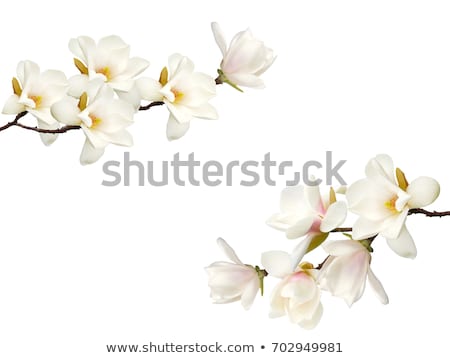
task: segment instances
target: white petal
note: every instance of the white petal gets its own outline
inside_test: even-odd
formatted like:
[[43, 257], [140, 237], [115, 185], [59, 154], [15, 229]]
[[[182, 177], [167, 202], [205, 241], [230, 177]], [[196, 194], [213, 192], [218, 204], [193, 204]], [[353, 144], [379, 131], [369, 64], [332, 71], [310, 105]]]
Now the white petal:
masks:
[[[42, 142], [47, 146], [51, 145], [57, 138], [59, 134], [50, 134], [40, 133], [40, 137]], [[38, 119], [37, 118], [38, 128], [45, 129], [49, 129], [53, 130], [59, 128], [59, 123], [55, 122], [54, 121], [51, 125], [45, 122]]]
[[124, 101], [132, 105], [136, 112], [139, 109], [141, 101], [141, 95], [139, 91], [136, 86], [133, 86], [133, 87], [130, 91], [126, 92], [120, 91], [116, 91], [117, 96]]
[[143, 77], [136, 80], [135, 84], [139, 91], [142, 98], [149, 101], [163, 101], [163, 96], [160, 92], [162, 86], [158, 81], [151, 78]]
[[374, 291], [376, 295], [382, 304], [388, 304], [389, 300], [387, 295], [383, 287], [383, 286], [379, 280], [374, 274], [370, 267], [369, 266], [368, 275], [368, 280], [370, 285]]
[[242, 291], [241, 302], [242, 306], [247, 310], [251, 307], [260, 288], [259, 280], [256, 276], [255, 279], [251, 280], [246, 286], [243, 292]]
[[286, 252], [282, 251], [271, 251], [262, 253], [261, 261], [262, 265], [268, 273], [272, 276], [279, 278], [284, 278], [289, 274], [293, 272], [291, 263], [291, 259], [290, 255]]
[[211, 24], [211, 28], [216, 42], [222, 53], [222, 56], [225, 56], [227, 49], [227, 43], [223, 33], [220, 27], [217, 22], [212, 22]]
[[126, 130], [122, 130], [117, 132], [112, 133], [108, 133], [105, 137], [110, 143], [122, 146], [126, 146], [129, 147], [133, 145], [133, 138], [131, 134]]
[[390, 181], [390, 182], [395, 183], [394, 172], [394, 165], [391, 157], [385, 154], [381, 154], [373, 158], [369, 161], [366, 167], [366, 176], [369, 177], [380, 175], [384, 177]]
[[329, 206], [326, 213], [324, 218], [322, 220], [320, 227], [320, 232], [329, 232], [334, 229], [341, 225], [345, 221], [347, 214], [347, 207], [345, 202], [341, 201], [337, 201]]
[[188, 130], [190, 126], [190, 122], [183, 123], [179, 123], [174, 117], [173, 115], [170, 115], [167, 124], [166, 132], [168, 140], [173, 140], [178, 139], [185, 135]]
[[347, 257], [347, 256], [338, 257], [330, 263], [327, 269], [326, 278], [327, 287], [332, 295], [343, 298], [349, 307], [350, 306], [359, 299], [364, 291], [369, 263], [370, 255], [367, 251], [364, 250], [356, 252]]
[[414, 242], [409, 232], [404, 225], [402, 229], [399, 236], [395, 239], [386, 239], [388, 246], [396, 253], [400, 256], [413, 259], [417, 256], [417, 250]]
[[361, 217], [359, 217], [355, 222], [353, 226], [352, 235], [353, 240], [360, 240], [369, 238], [381, 232], [383, 228], [383, 221], [374, 221]]
[[54, 118], [58, 121], [65, 124], [70, 125], [76, 125], [80, 124], [80, 120], [77, 117], [80, 111], [79, 112], [78, 103], [80, 101], [72, 97], [67, 96], [67, 97], [59, 101], [52, 105], [51, 109], [51, 113]]
[[411, 195], [411, 199], [409, 200], [408, 205], [411, 208], [421, 208], [426, 206], [432, 203], [436, 200], [439, 195], [440, 191], [440, 186], [438, 182], [434, 179], [429, 177], [419, 177], [411, 182], [407, 188], [407, 192]]
[[98, 45], [99, 48], [103, 48], [106, 50], [112, 50], [121, 48], [125, 47], [129, 47], [128, 46], [119, 36], [114, 35], [110, 35], [99, 40]]
[[243, 264], [241, 260], [239, 259], [234, 250], [224, 239], [220, 238], [218, 238], [217, 241], [218, 246], [219, 246], [228, 258], [232, 261], [237, 264]]
[[311, 319], [307, 320], [303, 320], [298, 323], [302, 328], [307, 329], [314, 329], [320, 321], [321, 318], [323, 314], [323, 307], [321, 303], [317, 306], [317, 307]]
[[83, 165], [91, 164], [94, 163], [104, 154], [105, 148], [97, 148], [93, 146], [88, 138], [86, 138], [80, 157], [80, 163]]
[[288, 229], [296, 223], [298, 219], [298, 215], [292, 215], [279, 213], [271, 216], [266, 222], [266, 224], [273, 228], [281, 231], [285, 231]]
[[314, 236], [310, 235], [305, 238], [293, 249], [291, 257], [291, 271], [296, 271], [297, 267], [302, 260], [307, 251], [308, 248]]
[[168, 62], [168, 67], [170, 79], [172, 79], [183, 72], [184, 73], [192, 73], [194, 70], [194, 65], [192, 61], [188, 58], [177, 53], [170, 55]]
[[386, 219], [383, 224], [383, 230], [380, 232], [382, 236], [388, 239], [395, 239], [399, 236], [401, 231], [405, 224], [406, 219], [408, 215], [408, 210], [405, 208], [400, 214], [394, 215]]
[[311, 208], [316, 211], [322, 212], [323, 209], [324, 211], [322, 199], [320, 192], [320, 188], [317, 184], [313, 186], [305, 186], [305, 194], [307, 201], [308, 201]]
[[314, 216], [308, 216], [304, 218], [302, 218], [296, 222], [293, 226], [289, 227], [286, 231], [286, 237], [289, 239], [295, 239], [303, 236], [307, 234], [311, 228], [315, 218]]
[[16, 95], [11, 95], [7, 100], [3, 108], [2, 113], [5, 114], [17, 114], [22, 112], [26, 110], [26, 109], [24, 105], [19, 103], [19, 97]]
[[70, 96], [78, 98], [82, 95], [82, 93], [87, 91], [88, 86], [89, 82], [89, 78], [87, 75], [83, 75], [79, 74], [81, 75], [76, 75], [69, 78], [68, 83], [69, 81], [69, 86], [67, 94]]
[[47, 70], [42, 73], [40, 78], [45, 84], [49, 84], [63, 86], [63, 87], [68, 85], [67, 79], [65, 75], [62, 71], [54, 70]]
[[192, 119], [192, 110], [189, 108], [185, 106], [181, 105], [173, 105], [172, 103], [165, 101], [165, 103], [173, 118], [174, 119], [179, 123], [185, 124], [189, 123]]
[[252, 74], [242, 73], [227, 73], [224, 71], [228, 79], [233, 83], [239, 86], [243, 86], [251, 88], [261, 89], [265, 87], [264, 82], [262, 79], [257, 76]]
[[217, 111], [211, 104], [207, 103], [206, 103], [198, 107], [192, 109], [192, 115], [199, 118], [208, 119], [218, 119], [218, 115]]
[[328, 240], [322, 244], [323, 249], [331, 256], [337, 256], [350, 255], [359, 251], [367, 250], [356, 240], [331, 240], [333, 241]]

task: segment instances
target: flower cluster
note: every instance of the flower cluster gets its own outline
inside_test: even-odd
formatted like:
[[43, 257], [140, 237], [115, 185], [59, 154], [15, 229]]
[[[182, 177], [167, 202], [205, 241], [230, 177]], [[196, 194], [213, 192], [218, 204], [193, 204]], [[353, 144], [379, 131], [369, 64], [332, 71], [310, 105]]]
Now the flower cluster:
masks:
[[[171, 140], [181, 138], [188, 130], [191, 122], [194, 118], [217, 119], [219, 114], [209, 101], [216, 95], [216, 85], [226, 83], [242, 92], [240, 86], [259, 88], [263, 87], [263, 82], [260, 77], [271, 65], [275, 59], [273, 51], [267, 47], [248, 30], [238, 33], [228, 46], [218, 24], [213, 23], [212, 28], [215, 39], [223, 55], [217, 78], [195, 71], [194, 64], [189, 58], [180, 54], [174, 54], [169, 57], [167, 66], [162, 67], [158, 80], [148, 77], [139, 76], [149, 67], [149, 61], [139, 57], [130, 57], [130, 47], [118, 36], [104, 37], [97, 42], [85, 35], [69, 40], [69, 48], [74, 56], [74, 64], [80, 73], [69, 78], [60, 71], [50, 70], [42, 72], [37, 64], [31, 61], [21, 61], [17, 67], [17, 76], [12, 79], [13, 93], [3, 107], [3, 113], [16, 115], [14, 120], [0, 127], [0, 131], [15, 126], [40, 133], [43, 143], [48, 146], [55, 141], [58, 134], [72, 130], [81, 129], [85, 136], [85, 140], [80, 159], [82, 165], [96, 162], [103, 154], [107, 145], [112, 144], [131, 147], [133, 140], [127, 129], [133, 123], [136, 112], [149, 109], [155, 106], [165, 105], [169, 112], [167, 127], [167, 138]], [[28, 126], [18, 121], [28, 112], [36, 118], [37, 127]], [[150, 101], [145, 105], [141, 106], [141, 101]]]
[[[258, 289], [263, 293], [263, 284], [265, 276], [271, 276], [280, 280], [273, 290], [270, 300], [270, 317], [288, 316], [291, 322], [308, 329], [314, 328], [321, 319], [323, 311], [321, 300], [322, 290], [342, 299], [351, 306], [363, 296], [367, 280], [382, 304], [388, 304], [388, 297], [381, 283], [371, 269], [373, 253], [372, 243], [378, 237], [384, 237], [389, 247], [401, 257], [414, 258], [417, 253], [414, 242], [405, 224], [409, 214], [424, 214], [428, 216], [448, 216], [449, 212], [429, 212], [422, 208], [436, 201], [440, 190], [438, 182], [431, 177], [420, 177], [409, 183], [403, 171], [395, 167], [391, 158], [383, 154], [370, 159], [366, 167], [365, 178], [335, 192], [331, 187], [325, 196], [321, 194], [318, 186], [306, 186], [288, 187], [281, 194], [280, 212], [273, 215], [267, 221], [267, 225], [284, 232], [288, 239], [301, 239], [292, 252], [272, 251], [263, 253], [261, 259], [263, 269], [258, 266], [244, 265], [229, 246], [221, 239], [218, 243], [228, 251], [228, 256], [234, 263], [215, 263], [206, 268], [213, 303], [225, 303], [240, 300], [246, 310], [250, 307]], [[321, 263], [314, 265], [304, 259], [305, 255], [321, 246], [327, 255]], [[347, 217], [347, 210], [358, 216], [352, 227], [341, 227]], [[331, 233], [341, 233], [345, 236], [340, 240], [327, 240]]]

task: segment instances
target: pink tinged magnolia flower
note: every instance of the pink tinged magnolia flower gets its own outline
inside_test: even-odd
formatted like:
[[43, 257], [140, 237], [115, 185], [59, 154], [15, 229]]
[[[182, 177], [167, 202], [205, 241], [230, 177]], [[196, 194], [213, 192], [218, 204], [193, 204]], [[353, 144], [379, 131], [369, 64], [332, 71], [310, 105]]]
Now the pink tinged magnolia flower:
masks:
[[214, 303], [230, 303], [240, 300], [242, 305], [245, 309], [249, 309], [253, 303], [254, 300], [260, 287], [259, 275], [255, 268], [251, 266], [243, 264], [234, 251], [223, 239], [220, 238], [216, 241], [225, 254], [232, 262], [226, 262], [222, 261], [216, 262], [205, 268], [208, 275], [208, 284], [211, 290], [211, 297]]
[[379, 155], [370, 160], [366, 167], [366, 178], [356, 182], [349, 187], [346, 194], [350, 212], [351, 211], [359, 216], [353, 227], [353, 238], [357, 240], [368, 238], [378, 234], [385, 237], [390, 248], [399, 255], [408, 258], [414, 258], [417, 254], [416, 246], [405, 224], [409, 209], [424, 207], [435, 201], [439, 194], [440, 188], [437, 181], [428, 177], [419, 177], [409, 184], [401, 170], [395, 170], [392, 159], [387, 155]]
[[352, 240], [341, 241], [328, 241], [323, 244], [325, 251], [330, 255], [321, 269], [318, 278], [319, 284], [321, 288], [328, 291], [333, 295], [344, 299], [348, 306], [359, 300], [365, 289], [367, 279], [382, 304], [388, 304], [388, 297], [381, 283], [370, 268], [371, 256], [367, 248], [360, 241]]
[[135, 112], [132, 106], [128, 103], [122, 100], [114, 98], [114, 92], [111, 88], [104, 84], [102, 80], [97, 79], [90, 82], [83, 94], [78, 98], [67, 96], [53, 105], [51, 108], [51, 112], [58, 121], [67, 125], [80, 125], [86, 137], [85, 143], [80, 158], [81, 165], [95, 163], [104, 153], [105, 149], [108, 144], [113, 144], [125, 146], [131, 146], [133, 142], [132, 138], [126, 128], [133, 123], [133, 116]]
[[213, 78], [205, 74], [194, 71], [194, 64], [190, 59], [179, 54], [175, 54], [169, 57], [169, 62], [168, 67], [163, 68], [160, 75], [159, 81], [149, 78], [141, 78], [135, 82], [143, 99], [150, 101], [162, 101], [167, 107], [170, 113], [169, 119], [167, 125], [167, 137], [169, 140], [178, 139], [184, 135], [189, 129], [191, 121], [194, 117], [208, 119], [218, 119], [218, 114], [214, 107], [208, 103], [216, 94], [216, 85]]
[[[33, 115], [37, 120], [38, 128], [45, 129], [55, 129], [59, 128], [59, 124], [52, 115], [50, 111], [51, 105], [65, 96], [68, 84], [66, 77], [63, 72], [52, 70], [48, 70], [41, 73], [38, 65], [31, 61], [21, 61], [17, 67], [17, 77], [14, 77], [12, 82], [14, 94], [9, 97], [3, 108], [2, 114], [17, 114], [26, 111]], [[55, 141], [58, 135], [54, 134], [41, 134], [40, 135], [44, 144], [49, 145]]]
[[81, 73], [78, 77], [78, 87], [72, 88], [75, 95], [79, 95], [84, 91], [88, 81], [96, 78], [100, 78], [112, 88], [114, 89], [119, 96], [124, 92], [128, 93], [133, 90], [136, 76], [142, 73], [149, 65], [147, 60], [137, 57], [130, 58], [130, 47], [120, 37], [112, 35], [101, 39], [96, 43], [91, 37], [83, 36], [69, 40], [69, 48], [75, 57], [74, 61], [76, 66]]
[[288, 239], [294, 239], [306, 236], [298, 245], [294, 250], [292, 257], [293, 257], [292, 268], [296, 267], [306, 252], [316, 247], [327, 238], [328, 233], [339, 226], [345, 221], [347, 213], [347, 208], [345, 202], [336, 200], [335, 192], [331, 188], [328, 197], [322, 197], [318, 186], [295, 186], [286, 188], [281, 192], [280, 208], [280, 212], [271, 216], [266, 223], [274, 228], [285, 232]]
[[221, 81], [231, 85], [240, 91], [239, 86], [258, 88], [264, 87], [264, 83], [260, 76], [271, 66], [275, 59], [273, 50], [265, 46], [263, 42], [254, 37], [249, 29], [236, 34], [228, 46], [225, 38], [218, 24], [214, 22], [211, 25], [216, 42], [222, 53], [223, 57], [220, 67], [219, 73]]
[[271, 318], [275, 318], [287, 315], [292, 323], [297, 324], [306, 329], [312, 329], [318, 324], [322, 316], [323, 308], [320, 301], [321, 293], [316, 281], [318, 270], [314, 269], [311, 264], [305, 263], [301, 265], [293, 272], [291, 268], [292, 259], [288, 253], [280, 251], [263, 252], [262, 259], [262, 263], [269, 275], [282, 279], [272, 292], [270, 305], [271, 307], [269, 315]]

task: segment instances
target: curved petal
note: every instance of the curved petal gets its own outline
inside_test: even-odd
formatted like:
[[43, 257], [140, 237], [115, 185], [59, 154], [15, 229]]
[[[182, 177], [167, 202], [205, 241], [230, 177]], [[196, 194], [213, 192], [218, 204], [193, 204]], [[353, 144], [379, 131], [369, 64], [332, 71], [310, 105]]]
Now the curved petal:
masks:
[[325, 215], [321, 222], [320, 229], [321, 232], [329, 232], [334, 229], [341, 225], [345, 221], [347, 214], [347, 207], [345, 202], [341, 201], [337, 201], [329, 206]]
[[265, 87], [264, 82], [262, 79], [257, 76], [253, 74], [241, 73], [225, 73], [228, 79], [234, 84], [240, 86], [245, 86], [245, 87], [261, 89]]
[[226, 56], [227, 47], [227, 43], [223, 33], [218, 23], [214, 22], [211, 23], [211, 28], [216, 42], [220, 50], [221, 50], [222, 56]]
[[[47, 146], [51, 145], [57, 138], [59, 136], [56, 134], [50, 134], [40, 133], [40, 137], [42, 142]], [[58, 122], [54, 122], [50, 124], [46, 123], [46, 122], [39, 119], [37, 119], [38, 127], [38, 128], [45, 129], [49, 129], [53, 130], [59, 128], [59, 124]]]
[[440, 186], [438, 182], [434, 179], [429, 177], [419, 177], [411, 182], [407, 188], [407, 193], [411, 195], [411, 198], [408, 202], [408, 206], [411, 208], [419, 208], [424, 207], [432, 203], [436, 200], [439, 195], [440, 191]]
[[136, 80], [135, 83], [136, 86], [139, 91], [142, 98], [149, 101], [163, 101], [163, 96], [160, 92], [162, 86], [158, 81], [151, 78], [143, 77]]
[[369, 238], [381, 232], [383, 228], [383, 221], [372, 221], [362, 217], [359, 217], [355, 222], [353, 226], [352, 235], [353, 240], [360, 240]]
[[303, 239], [293, 250], [291, 256], [291, 271], [295, 271], [306, 253], [311, 242], [313, 238], [312, 234]]
[[241, 303], [244, 309], [248, 310], [251, 306], [252, 305], [259, 290], [260, 286], [257, 276], [256, 275], [254, 279], [247, 283], [247, 284], [241, 295]]
[[78, 105], [78, 100], [72, 97], [67, 96], [67, 97], [57, 102], [51, 106], [51, 113], [54, 118], [59, 122], [69, 125], [78, 125], [81, 121], [77, 117], [80, 112]]
[[366, 166], [365, 172], [367, 177], [372, 177], [380, 175], [384, 177], [393, 183], [396, 183], [394, 175], [395, 175], [394, 166], [392, 159], [389, 155], [385, 154], [380, 154], [371, 159]]
[[234, 250], [224, 239], [218, 237], [217, 242], [218, 245], [228, 258], [233, 262], [237, 264], [243, 265], [242, 261], [239, 259]]
[[409, 232], [404, 225], [399, 236], [395, 239], [386, 239], [388, 246], [396, 253], [400, 256], [413, 259], [417, 256], [417, 250], [414, 242]]
[[104, 37], [99, 40], [98, 44], [98, 48], [102, 48], [106, 50], [112, 50], [121, 48], [125, 47], [129, 47], [128, 46], [119, 36], [115, 35], [109, 35], [111, 36]]
[[295, 239], [303, 236], [307, 234], [311, 228], [315, 218], [314, 216], [308, 216], [304, 218], [302, 218], [296, 222], [293, 226], [289, 227], [286, 231], [286, 237], [289, 239]]
[[306, 207], [308, 212], [310, 209], [306, 202], [305, 191], [303, 186], [289, 186], [282, 190], [281, 194], [280, 203], [280, 208], [282, 213], [301, 213], [305, 212]]
[[105, 148], [97, 148], [93, 146], [88, 138], [86, 138], [80, 157], [80, 163], [83, 165], [91, 164], [94, 163], [104, 154]]
[[399, 236], [401, 231], [405, 224], [406, 219], [408, 215], [408, 210], [405, 208], [401, 213], [390, 217], [385, 220], [383, 224], [383, 228], [380, 233], [381, 233], [381, 235], [387, 239], [395, 239]]
[[379, 280], [374, 274], [370, 267], [369, 266], [368, 275], [368, 281], [370, 285], [374, 291], [376, 295], [382, 304], [388, 304], [389, 300], [387, 295], [383, 287], [383, 286]]
[[19, 97], [16, 95], [11, 95], [7, 100], [3, 108], [2, 113], [5, 114], [17, 114], [22, 112], [26, 110], [26, 109], [24, 105], [19, 103]]
[[192, 109], [192, 115], [199, 118], [208, 119], [218, 119], [218, 115], [217, 111], [211, 104], [207, 103], [204, 104], [198, 107]]
[[317, 307], [313, 315], [310, 319], [306, 319], [301, 321], [298, 323], [302, 328], [307, 329], [314, 329], [320, 321], [321, 318], [323, 314], [323, 307], [321, 303], [317, 306]]
[[350, 255], [359, 251], [366, 250], [361, 244], [358, 240], [334, 240], [332, 241], [327, 241], [322, 244], [323, 249], [331, 256], [337, 256]]
[[281, 251], [270, 251], [262, 253], [261, 261], [262, 265], [269, 274], [274, 277], [281, 278], [281, 279], [292, 273], [291, 256], [287, 252]]
[[190, 126], [190, 122], [183, 123], [179, 123], [174, 117], [173, 115], [170, 115], [167, 123], [166, 132], [168, 140], [173, 140], [178, 139], [185, 135], [188, 130]]

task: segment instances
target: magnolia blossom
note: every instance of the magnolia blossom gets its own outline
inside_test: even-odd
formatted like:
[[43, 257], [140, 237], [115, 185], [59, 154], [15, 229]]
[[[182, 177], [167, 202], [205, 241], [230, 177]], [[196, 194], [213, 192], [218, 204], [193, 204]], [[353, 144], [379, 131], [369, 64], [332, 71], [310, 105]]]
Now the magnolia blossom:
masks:
[[288, 253], [280, 251], [265, 252], [262, 256], [262, 263], [268, 273], [272, 276], [283, 279], [274, 289], [271, 296], [271, 308], [269, 316], [272, 318], [280, 317], [287, 314], [291, 322], [299, 325], [304, 328], [311, 329], [317, 325], [321, 318], [323, 312], [323, 308], [320, 301], [321, 293], [316, 281], [318, 270], [314, 269], [311, 264], [305, 263], [301, 265], [293, 272], [291, 268], [291, 258]]
[[305, 236], [307, 237], [294, 249], [292, 266], [295, 268], [301, 260], [304, 254], [317, 246], [326, 239], [328, 233], [342, 224], [345, 220], [347, 213], [347, 208], [345, 202], [341, 201], [337, 201], [333, 189], [330, 189], [330, 194], [326, 197], [322, 197], [318, 186], [295, 186], [286, 188], [281, 192], [280, 209], [280, 213], [274, 214], [268, 219], [267, 224], [274, 228], [285, 232], [288, 239], [293, 239]]
[[76, 58], [74, 60], [76, 66], [81, 74], [71, 79], [72, 84], [70, 95], [78, 97], [84, 92], [89, 80], [100, 78], [112, 88], [115, 90], [119, 97], [131, 103], [136, 109], [139, 105], [140, 101], [139, 93], [134, 86], [135, 81], [135, 77], [142, 73], [149, 65], [147, 60], [137, 57], [130, 58], [130, 47], [120, 37], [112, 35], [101, 39], [96, 43], [92, 38], [85, 36], [81, 36], [75, 39], [71, 39], [69, 43], [69, 48]]
[[223, 239], [219, 238], [217, 241], [218, 245], [232, 262], [216, 262], [205, 268], [209, 277], [208, 284], [211, 290], [211, 297], [214, 303], [228, 303], [241, 300], [242, 306], [246, 309], [250, 308], [260, 287], [259, 278], [258, 273], [254, 267], [243, 264], [234, 251]]
[[273, 50], [265, 46], [263, 42], [255, 38], [249, 29], [236, 34], [227, 48], [227, 42], [218, 24], [214, 22], [212, 25], [212, 30], [217, 44], [222, 52], [223, 58], [221, 62], [219, 73], [221, 81], [227, 83], [240, 90], [238, 86], [242, 86], [258, 88], [264, 87], [264, 83], [259, 77], [271, 66], [275, 59]]
[[53, 105], [51, 109], [52, 114], [58, 121], [67, 125], [80, 125], [86, 137], [85, 143], [80, 158], [81, 164], [91, 164], [98, 160], [103, 154], [107, 145], [111, 143], [130, 147], [133, 143], [131, 135], [125, 129], [133, 123], [134, 109], [130, 104], [122, 100], [114, 98], [114, 91], [100, 80], [97, 79], [89, 83], [84, 93], [78, 99], [73, 97], [67, 96]]
[[205, 74], [194, 71], [194, 64], [190, 59], [179, 54], [175, 54], [169, 57], [169, 64], [161, 72], [159, 82], [150, 78], [142, 78], [138, 80], [136, 84], [140, 91], [142, 98], [149, 101], [161, 101], [165, 103], [170, 113], [169, 119], [167, 125], [167, 136], [169, 140], [177, 139], [183, 136], [189, 128], [191, 120], [195, 117], [209, 119], [217, 119], [218, 115], [215, 109], [208, 101], [216, 95], [216, 86], [213, 78]]
[[346, 303], [350, 306], [360, 298], [364, 291], [367, 279], [382, 304], [388, 304], [388, 297], [381, 283], [370, 268], [371, 256], [367, 248], [362, 241], [351, 240], [328, 242], [323, 243], [324, 250], [330, 255], [325, 262], [320, 271], [319, 278], [319, 285], [333, 295], [344, 299]]
[[418, 252], [405, 224], [409, 209], [423, 207], [429, 205], [438, 197], [440, 189], [438, 182], [430, 177], [419, 177], [409, 184], [401, 170], [394, 170], [393, 160], [387, 155], [379, 155], [370, 160], [366, 167], [366, 178], [356, 182], [349, 187], [346, 194], [350, 210], [359, 216], [353, 227], [353, 239], [364, 239], [379, 234], [387, 239], [388, 245], [400, 256], [414, 258]]
[[[21, 61], [17, 67], [17, 77], [13, 78], [12, 82], [14, 95], [10, 96], [4, 106], [2, 113], [7, 114], [17, 114], [26, 111], [32, 114], [37, 120], [38, 128], [45, 129], [55, 129], [59, 128], [59, 124], [52, 115], [50, 111], [51, 105], [65, 96], [68, 84], [66, 77], [62, 72], [54, 70], [48, 70], [41, 73], [39, 66], [35, 63], [31, 61]], [[57, 138], [57, 134], [45, 134], [41, 133], [41, 138], [44, 144], [48, 145], [54, 142]]]

